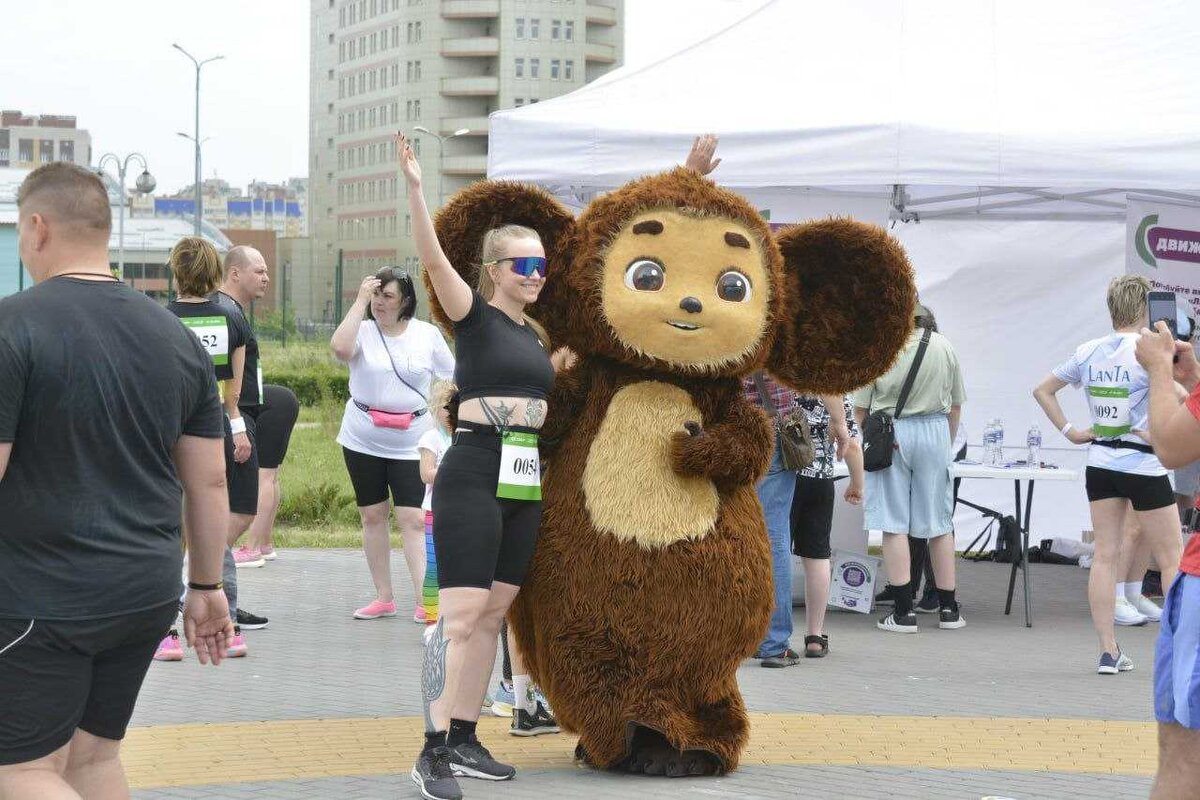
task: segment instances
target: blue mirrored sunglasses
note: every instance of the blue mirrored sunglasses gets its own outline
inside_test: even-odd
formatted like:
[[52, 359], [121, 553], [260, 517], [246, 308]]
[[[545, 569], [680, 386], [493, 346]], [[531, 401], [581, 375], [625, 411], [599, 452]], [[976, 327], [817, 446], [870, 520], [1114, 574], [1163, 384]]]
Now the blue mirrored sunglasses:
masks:
[[546, 277], [546, 259], [543, 257], [516, 257], [498, 259], [494, 261], [486, 262], [483, 266], [490, 266], [505, 261], [510, 262], [512, 271], [517, 274], [523, 277], [527, 277], [536, 272], [542, 277]]

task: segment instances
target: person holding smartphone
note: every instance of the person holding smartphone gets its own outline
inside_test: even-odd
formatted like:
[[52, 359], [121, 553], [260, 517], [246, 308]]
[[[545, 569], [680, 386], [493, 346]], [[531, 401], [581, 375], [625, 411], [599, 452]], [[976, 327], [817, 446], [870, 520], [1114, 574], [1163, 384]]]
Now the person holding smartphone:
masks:
[[[1125, 274], [1111, 280], [1106, 298], [1114, 332], [1083, 344], [1036, 387], [1033, 395], [1053, 425], [1074, 444], [1089, 444], [1086, 486], [1095, 540], [1095, 555], [1089, 578], [1088, 598], [1094, 626], [1102, 648], [1097, 671], [1101, 674], [1112, 674], [1133, 669], [1133, 661], [1121, 651], [1115, 639], [1114, 614], [1117, 581], [1116, 566], [1120, 536], [1127, 502], [1132, 505], [1140, 529], [1158, 564], [1162, 565], [1164, 586], [1174, 579], [1182, 548], [1172, 488], [1166, 470], [1155, 453], [1148, 423], [1148, 374], [1134, 356], [1139, 333], [1149, 323], [1148, 300], [1150, 285], [1145, 277]], [[1065, 415], [1055, 395], [1068, 384], [1085, 391], [1091, 416], [1087, 427], [1077, 428]], [[1176, 318], [1171, 308], [1169, 320]]]

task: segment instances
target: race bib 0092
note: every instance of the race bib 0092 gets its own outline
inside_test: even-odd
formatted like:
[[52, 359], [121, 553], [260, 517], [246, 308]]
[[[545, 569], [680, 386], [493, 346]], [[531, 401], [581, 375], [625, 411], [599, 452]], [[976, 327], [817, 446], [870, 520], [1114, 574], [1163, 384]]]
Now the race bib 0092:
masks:
[[1129, 388], [1123, 387], [1087, 386], [1087, 393], [1095, 436], [1103, 438], [1115, 437], [1131, 432]]

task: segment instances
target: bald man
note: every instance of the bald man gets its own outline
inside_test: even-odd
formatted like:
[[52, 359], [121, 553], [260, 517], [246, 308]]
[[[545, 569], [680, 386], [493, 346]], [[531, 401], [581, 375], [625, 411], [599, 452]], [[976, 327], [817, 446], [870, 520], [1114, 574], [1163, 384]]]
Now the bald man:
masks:
[[220, 583], [223, 525], [228, 512], [221, 445], [223, 416], [208, 355], [198, 341], [170, 312], [113, 277], [108, 256], [111, 215], [106, 188], [95, 174], [71, 164], [53, 163], [31, 172], [18, 191], [19, 252], [37, 285], [0, 301], [0, 618], [0, 796], [6, 800], [46, 800], [129, 797], [118, 750], [156, 646], [176, 619], [182, 565], [180, 519], [186, 507], [190, 588], [184, 610], [184, 628], [201, 661], [220, 662], [234, 634]]

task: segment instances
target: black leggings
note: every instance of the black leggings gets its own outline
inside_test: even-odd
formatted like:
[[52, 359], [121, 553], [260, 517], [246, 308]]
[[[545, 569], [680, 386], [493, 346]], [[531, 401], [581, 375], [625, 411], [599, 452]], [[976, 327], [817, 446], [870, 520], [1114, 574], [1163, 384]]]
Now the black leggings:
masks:
[[494, 581], [518, 586], [522, 584], [535, 548], [542, 511], [542, 502], [501, 499], [496, 496], [500, 462], [501, 439], [495, 431], [486, 432], [483, 425], [478, 431], [457, 431], [438, 469], [433, 492], [433, 539], [438, 566], [438, 588], [468, 587], [490, 589]]
[[264, 387], [264, 401], [257, 415], [257, 432], [258, 462], [259, 467], [265, 469], [276, 469], [280, 467], [287, 453], [291, 435], [298, 417], [300, 406], [295, 394], [288, 388], [267, 383]]

